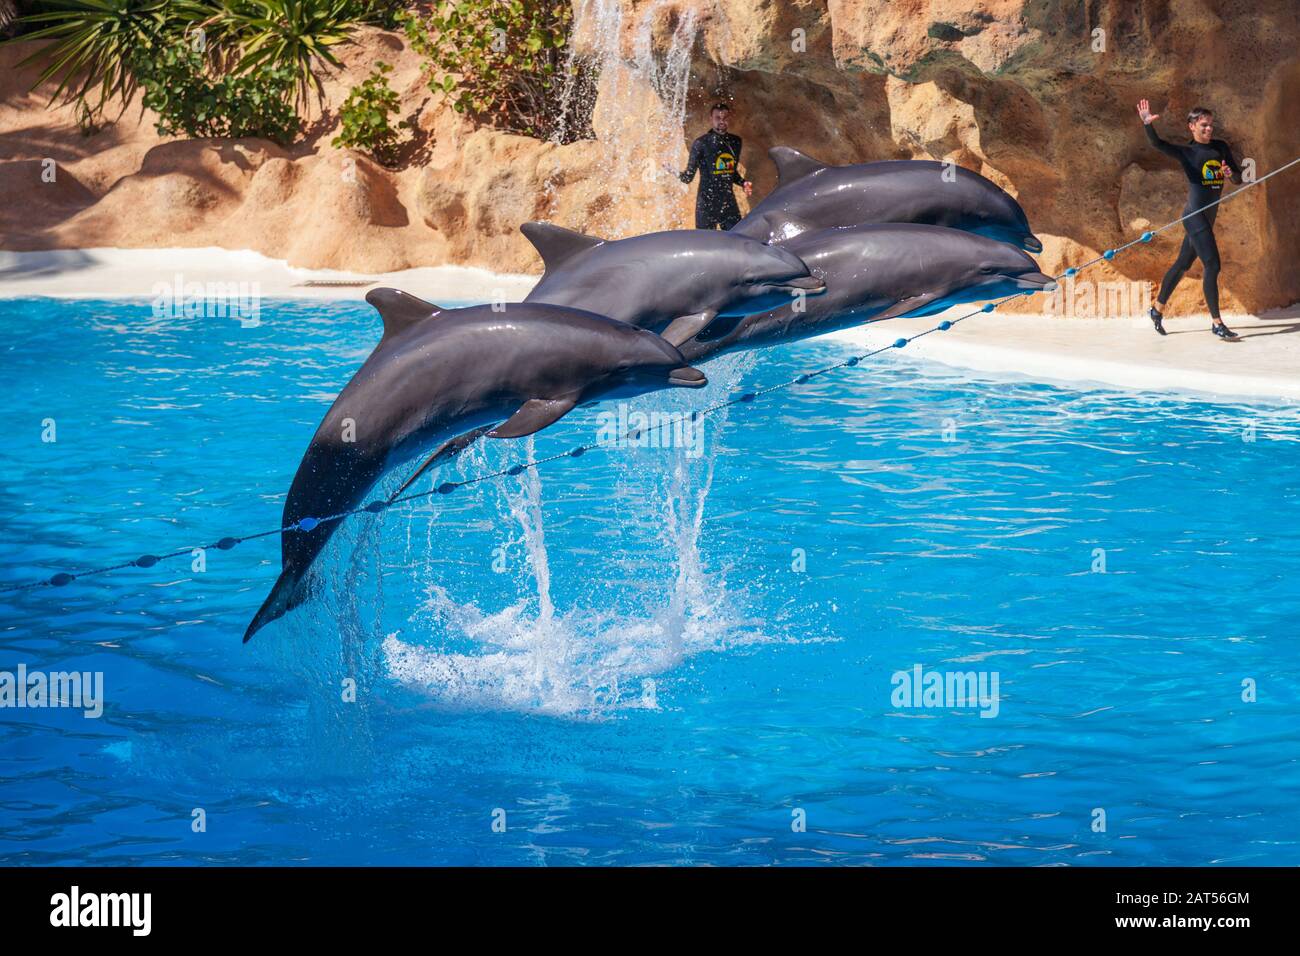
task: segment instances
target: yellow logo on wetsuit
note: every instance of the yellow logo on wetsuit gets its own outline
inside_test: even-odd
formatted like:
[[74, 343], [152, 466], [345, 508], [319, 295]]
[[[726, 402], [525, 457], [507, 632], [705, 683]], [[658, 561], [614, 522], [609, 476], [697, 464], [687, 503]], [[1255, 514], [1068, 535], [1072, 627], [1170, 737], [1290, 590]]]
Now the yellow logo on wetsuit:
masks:
[[717, 156], [714, 162], [713, 175], [730, 175], [735, 171], [736, 165], [736, 160], [734, 156], [728, 152], [720, 152]]
[[1219, 159], [1212, 159], [1207, 161], [1203, 164], [1201, 172], [1202, 176], [1202, 185], [1209, 186], [1222, 186], [1224, 181], [1223, 164]]

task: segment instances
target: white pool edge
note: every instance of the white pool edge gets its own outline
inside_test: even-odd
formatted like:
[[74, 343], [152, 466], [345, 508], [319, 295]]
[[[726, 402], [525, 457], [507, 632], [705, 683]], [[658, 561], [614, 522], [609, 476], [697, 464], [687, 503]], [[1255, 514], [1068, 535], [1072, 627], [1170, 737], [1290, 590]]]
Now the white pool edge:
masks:
[[[476, 267], [442, 266], [383, 272], [302, 269], [249, 250], [229, 250], [217, 247], [136, 249], [99, 248], [26, 252], [0, 251], [0, 299], [39, 297], [74, 299], [152, 297], [158, 283], [252, 283], [261, 298], [295, 298], [325, 300], [359, 300], [373, 286], [395, 286], [430, 301], [490, 300], [499, 297], [507, 301], [525, 296], [537, 281], [536, 276], [496, 273]], [[347, 284], [306, 285], [310, 282]]]
[[[1272, 352], [1267, 368], [1220, 368], [1226, 358], [1241, 366], [1241, 355], [1220, 350], [1246, 347], [1213, 343], [1206, 335], [1186, 342], [1157, 339], [1146, 319], [1086, 320], [999, 314], [973, 317], [953, 331], [930, 334], [907, 345], [904, 354], [975, 372], [1052, 383], [1186, 394], [1195, 397], [1300, 400], [1300, 334], [1295, 335], [1295, 348], [1280, 340]], [[249, 282], [260, 297], [361, 302], [367, 289], [381, 285], [397, 287], [432, 302], [521, 300], [539, 280], [537, 276], [495, 273], [478, 267], [440, 266], [381, 273], [302, 269], [248, 250], [202, 247], [151, 249], [100, 248], [22, 252], [0, 250], [0, 299], [44, 297], [64, 299], [153, 298], [157, 284]], [[872, 351], [970, 311], [968, 307], [925, 319], [903, 319], [837, 332], [823, 338], [857, 350]], [[1228, 316], [1233, 324], [1293, 319], [1300, 313], [1293, 307], [1259, 316]], [[1204, 328], [1208, 317], [1166, 320], [1172, 332]], [[894, 353], [886, 352], [873, 361], [888, 360]], [[311, 282], [347, 284], [307, 285]]]
[[[1100, 387], [1175, 394], [1197, 399], [1239, 399], [1300, 400], [1300, 372], [1294, 377], [1216, 371], [1211, 369], [1078, 356], [1064, 350], [1049, 351], [953, 338], [945, 339], [940, 331], [907, 345], [898, 353], [968, 371], [1073, 387]], [[861, 327], [833, 333], [824, 338], [842, 343], [848, 347], [865, 352], [887, 347], [902, 337], [916, 333], [919, 327], [903, 330], [892, 322], [878, 327]], [[945, 319], [960, 316], [960, 309], [928, 320], [927, 328]], [[889, 350], [871, 361], [889, 360], [896, 354]]]

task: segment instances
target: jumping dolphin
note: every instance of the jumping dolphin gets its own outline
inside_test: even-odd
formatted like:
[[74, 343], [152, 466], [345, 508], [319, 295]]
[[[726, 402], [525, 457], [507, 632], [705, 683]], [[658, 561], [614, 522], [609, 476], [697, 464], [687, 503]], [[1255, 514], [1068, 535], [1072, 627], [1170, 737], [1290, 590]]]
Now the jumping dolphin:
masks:
[[394, 289], [375, 289], [365, 299], [381, 313], [384, 330], [379, 344], [330, 407], [307, 449], [288, 492], [282, 519], [282, 539], [282, 573], [246, 631], [245, 641], [264, 626], [300, 604], [309, 596], [308, 571], [339, 523], [328, 518], [358, 507], [369, 489], [389, 470], [436, 447], [403, 488], [429, 467], [453, 456], [479, 437], [514, 438], [530, 435], [558, 420], [580, 402], [607, 397], [629, 397], [670, 386], [698, 388], [708, 384], [704, 374], [688, 366], [677, 349], [656, 334], [585, 310], [535, 303], [444, 309]]
[[778, 309], [732, 321], [720, 320], [680, 347], [683, 355], [692, 362], [738, 347], [755, 347], [813, 336], [868, 322], [898, 317], [935, 314], [959, 303], [997, 299], [1025, 290], [1052, 291], [1056, 282], [1041, 272], [1031, 256], [1006, 243], [964, 231], [939, 226], [893, 223], [826, 229], [800, 234], [782, 245], [800, 257], [827, 286], [827, 293], [801, 304], [787, 303]]
[[956, 228], [1005, 241], [1034, 253], [1042, 252], [1042, 243], [1032, 234], [1026, 215], [1016, 200], [985, 177], [958, 165], [925, 160], [895, 160], [831, 167], [789, 147], [775, 147], [768, 151], [778, 170], [778, 186], [730, 230], [741, 235], [783, 245], [795, 235], [818, 228], [854, 226], [871, 223], [921, 223]]
[[798, 293], [814, 296], [825, 289], [820, 280], [811, 277], [805, 264], [787, 250], [727, 232], [708, 230], [677, 230], [652, 233], [619, 240], [603, 240], [544, 222], [527, 222], [520, 229], [536, 247], [545, 264], [545, 274], [524, 301], [580, 307], [657, 332], [673, 344], [689, 339], [717, 317], [733, 317], [766, 311], [790, 301]]

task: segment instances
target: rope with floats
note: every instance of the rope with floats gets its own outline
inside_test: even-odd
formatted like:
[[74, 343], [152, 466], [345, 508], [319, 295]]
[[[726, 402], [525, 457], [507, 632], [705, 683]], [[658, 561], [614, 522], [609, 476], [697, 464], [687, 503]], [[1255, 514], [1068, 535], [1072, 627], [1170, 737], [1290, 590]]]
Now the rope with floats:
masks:
[[[561, 460], [608, 448], [627, 440], [637, 440], [644, 429], [631, 428], [615, 442], [594, 442], [459, 481], [445, 481], [428, 490], [395, 497], [389, 500], [377, 499], [359, 507], [324, 517], [305, 517], [292, 524], [246, 535], [223, 537], [209, 545], [187, 547], [160, 554], [144, 554], [132, 560], [71, 572], [59, 572], [45, 579], [0, 587], [1, 594], [47, 587], [63, 587], [77, 580], [130, 568], [150, 568], [161, 562], [201, 551], [216, 550], [228, 551], [242, 543], [291, 531], [310, 532], [321, 525], [341, 521], [364, 513], [377, 514], [400, 505], [453, 493], [458, 489], [524, 473]], [[791, 379], [749, 391], [669, 420], [662, 426], [672, 426], [690, 421], [695, 424], [705, 417], [731, 407], [746, 404], [844, 368], [850, 368], [893, 349], [900, 349], [925, 336], [950, 329], [956, 324], [992, 311], [1009, 301], [1032, 294], [1039, 290], [1023, 290], [984, 305], [952, 320], [945, 320], [928, 329], [896, 340], [890, 344], [799, 375]], [[1111, 261], [1120, 253], [1135, 245], [1150, 243], [1156, 235], [1207, 209], [1236, 197], [1300, 162], [1299, 156], [1284, 165], [1203, 206], [1081, 264], [1067, 269], [1053, 280], [1071, 277], [1099, 263]]]

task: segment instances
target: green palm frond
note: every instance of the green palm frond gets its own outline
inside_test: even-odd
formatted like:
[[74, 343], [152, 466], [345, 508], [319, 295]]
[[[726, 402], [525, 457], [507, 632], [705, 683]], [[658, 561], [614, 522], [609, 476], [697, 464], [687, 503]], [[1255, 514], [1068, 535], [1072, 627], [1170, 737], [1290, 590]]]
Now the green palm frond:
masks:
[[240, 53], [238, 68], [242, 73], [268, 65], [283, 66], [293, 69], [298, 78], [300, 97], [305, 98], [307, 90], [313, 86], [320, 92], [320, 83], [311, 70], [316, 62], [339, 68], [341, 64], [330, 48], [346, 41], [361, 11], [355, 0], [230, 0], [224, 6], [222, 18], [226, 31], [238, 42]]
[[18, 66], [45, 63], [32, 89], [52, 80], [59, 81], [50, 102], [62, 96], [68, 101], [83, 100], [98, 86], [99, 96], [93, 109], [100, 110], [106, 100], [119, 93], [128, 98], [136, 86], [129, 65], [130, 59], [154, 40], [174, 14], [166, 0], [55, 0], [46, 11], [25, 16], [23, 22], [38, 28], [21, 36], [22, 41], [47, 40], [52, 42], [22, 59]]
[[78, 101], [82, 110], [92, 115], [101, 112], [106, 102], [117, 96], [128, 102], [138, 87], [137, 77], [183, 44], [206, 59], [206, 69], [217, 75], [232, 73], [242, 76], [288, 70], [295, 81], [288, 98], [304, 103], [311, 88], [324, 95], [314, 68], [342, 66], [332, 48], [348, 40], [352, 28], [361, 20], [377, 16], [375, 6], [362, 0], [46, 0], [35, 13], [22, 17], [23, 41], [45, 41], [18, 64], [22, 67], [37, 65], [41, 68], [33, 89], [52, 81], [56, 83], [51, 100]]

